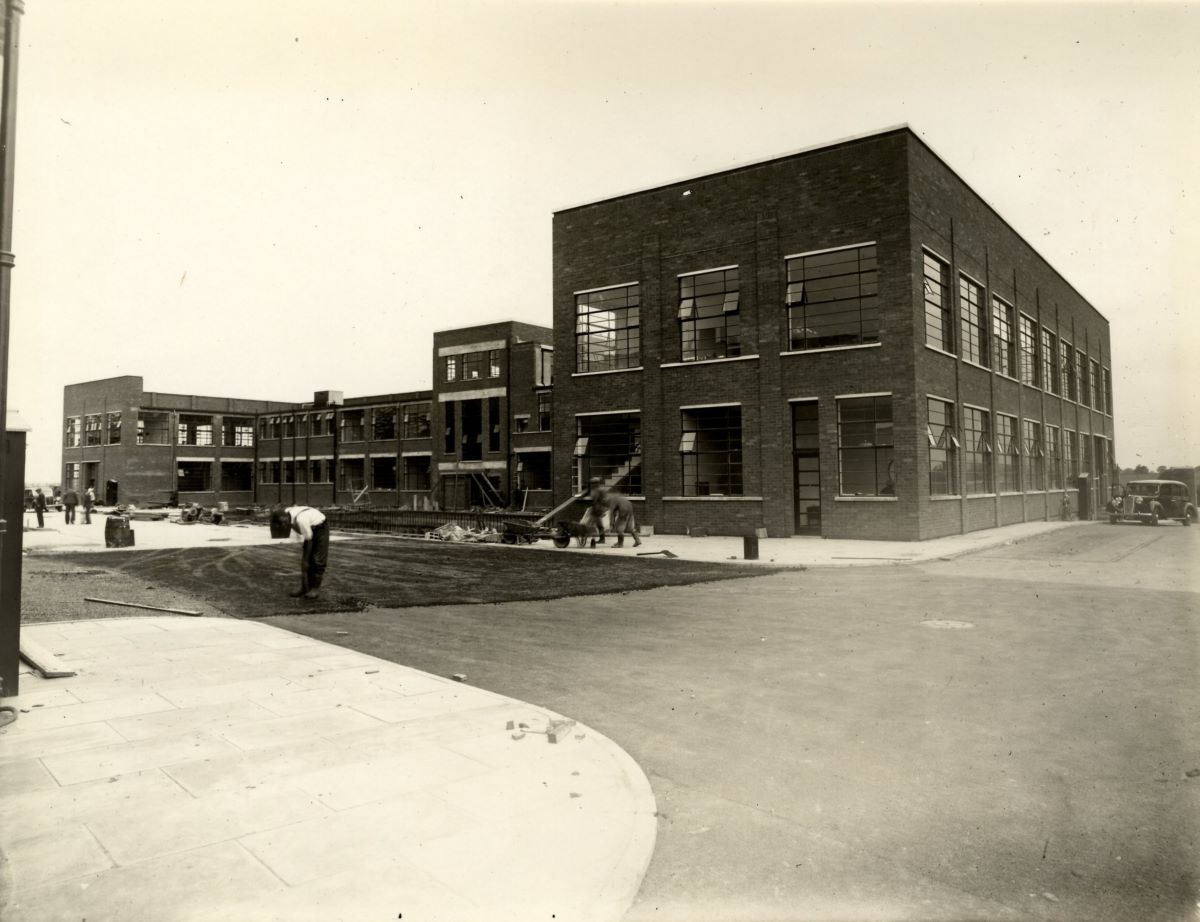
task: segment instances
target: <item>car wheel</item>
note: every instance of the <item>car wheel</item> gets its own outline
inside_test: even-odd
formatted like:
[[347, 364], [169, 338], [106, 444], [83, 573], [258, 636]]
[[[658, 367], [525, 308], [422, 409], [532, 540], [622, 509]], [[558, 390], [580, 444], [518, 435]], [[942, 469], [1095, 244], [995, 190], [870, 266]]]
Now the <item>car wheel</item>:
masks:
[[1192, 525], [1196, 518], [1197, 512], [1194, 507], [1186, 509], [1182, 522], [1183, 526], [1188, 526]]
[[1147, 521], [1147, 524], [1151, 526], [1155, 526], [1159, 525], [1159, 510], [1155, 507], [1151, 512]]

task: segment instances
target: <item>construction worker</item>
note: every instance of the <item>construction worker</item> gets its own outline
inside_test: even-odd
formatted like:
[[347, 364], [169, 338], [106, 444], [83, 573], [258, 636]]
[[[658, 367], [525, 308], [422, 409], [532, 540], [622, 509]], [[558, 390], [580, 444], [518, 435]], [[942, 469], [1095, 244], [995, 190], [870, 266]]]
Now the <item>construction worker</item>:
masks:
[[607, 491], [606, 497], [609, 510], [611, 530], [616, 534], [616, 548], [622, 548], [626, 532], [632, 536], [635, 548], [641, 546], [641, 541], [638, 532], [632, 503], [628, 498], [614, 489]]
[[588, 495], [589, 505], [581, 520], [583, 526], [594, 529], [597, 535], [592, 541], [592, 545], [605, 543], [605, 517], [609, 514], [608, 491], [600, 477], [592, 477], [589, 482], [589, 491]]
[[296, 533], [303, 541], [301, 560], [301, 584], [299, 589], [291, 592], [290, 596], [311, 599], [318, 598], [328, 559], [329, 535], [325, 516], [317, 509], [306, 506], [293, 506], [285, 507], [278, 505], [271, 510], [272, 535]]

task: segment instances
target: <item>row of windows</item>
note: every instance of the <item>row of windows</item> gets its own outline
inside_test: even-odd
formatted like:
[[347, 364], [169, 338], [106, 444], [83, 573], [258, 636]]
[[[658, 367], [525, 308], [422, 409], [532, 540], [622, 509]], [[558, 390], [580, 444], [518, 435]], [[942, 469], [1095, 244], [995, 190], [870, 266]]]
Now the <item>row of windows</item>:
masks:
[[931, 495], [958, 495], [959, 464], [962, 464], [963, 490], [968, 494], [981, 494], [1064, 489], [1069, 478], [1082, 474], [1094, 474], [1107, 468], [1107, 458], [1098, 458], [1093, 468], [1093, 435], [999, 413], [995, 414], [994, 427], [990, 411], [970, 406], [962, 406], [962, 439], [957, 436], [954, 403], [931, 397], [928, 401], [929, 491]]
[[448, 383], [481, 379], [485, 377], [495, 379], [501, 376], [501, 350], [494, 349], [448, 356], [444, 360], [444, 381]]
[[[880, 330], [876, 246], [869, 244], [786, 258], [785, 263], [787, 283], [785, 298], [790, 350], [796, 351], [879, 342]], [[686, 362], [741, 356], [740, 269], [734, 266], [678, 276], [677, 313], [681, 359]], [[611, 371], [641, 366], [640, 291], [639, 282], [576, 294], [576, 367], [578, 372]]]
[[285, 439], [333, 435], [336, 431], [342, 441], [365, 441], [369, 437], [374, 440], [390, 440], [399, 437], [406, 439], [427, 438], [431, 431], [431, 407], [427, 404], [404, 405], [399, 411], [396, 407], [344, 410], [338, 415], [331, 411], [311, 414], [262, 417], [259, 421], [259, 437], [265, 439]]
[[102, 414], [89, 414], [83, 417], [70, 417], [65, 420], [64, 435], [64, 447], [71, 448], [83, 446], [115, 445], [120, 444], [122, 439], [122, 412], [116, 411]]
[[926, 344], [945, 352], [961, 355], [966, 360], [1004, 375], [1112, 415], [1112, 388], [1110, 371], [1064, 340], [1029, 316], [1017, 313], [1013, 306], [997, 296], [992, 296], [991, 311], [987, 308], [984, 288], [966, 275], [959, 275], [959, 334], [955, 342], [951, 308], [948, 265], [927, 251], [923, 251]]
[[299, 484], [323, 485], [332, 484], [336, 473], [338, 490], [356, 492], [367, 488], [380, 491], [401, 490], [428, 492], [431, 488], [431, 459], [427, 457], [410, 458], [377, 457], [369, 459], [355, 458], [340, 459], [335, 463], [332, 459], [286, 460], [259, 462], [259, 483], [265, 486]]

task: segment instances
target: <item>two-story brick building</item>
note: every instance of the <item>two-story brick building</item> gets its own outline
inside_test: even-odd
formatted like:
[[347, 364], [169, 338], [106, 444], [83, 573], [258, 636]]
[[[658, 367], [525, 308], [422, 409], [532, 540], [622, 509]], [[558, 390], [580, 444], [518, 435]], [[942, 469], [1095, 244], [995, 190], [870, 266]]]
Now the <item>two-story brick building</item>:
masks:
[[765, 527], [769, 534], [919, 539], [1059, 515], [1078, 504], [1078, 477], [1085, 474], [1092, 496], [1106, 490], [1113, 456], [1111, 358], [1107, 320], [908, 128], [899, 128], [801, 153], [560, 211], [553, 216], [554, 338], [559, 358], [554, 415], [555, 493], [564, 497], [597, 476], [639, 501], [642, 518], [668, 534], [696, 528], [733, 535]]

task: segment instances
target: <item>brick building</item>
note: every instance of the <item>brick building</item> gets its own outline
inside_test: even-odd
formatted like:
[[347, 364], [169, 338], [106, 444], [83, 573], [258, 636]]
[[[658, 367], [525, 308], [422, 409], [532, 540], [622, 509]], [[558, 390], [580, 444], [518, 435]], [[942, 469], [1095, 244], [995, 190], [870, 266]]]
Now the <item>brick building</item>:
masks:
[[1107, 491], [1114, 456], [1109, 323], [910, 129], [899, 128], [801, 153], [560, 211], [553, 225], [553, 318], [559, 365], [554, 395], [554, 489], [560, 498], [598, 476], [638, 501], [642, 519], [671, 534], [699, 528], [736, 535], [764, 526], [771, 535], [921, 539], [1061, 515], [1064, 503], [1078, 512]]
[[548, 395], [552, 371], [549, 329], [506, 322], [436, 333], [433, 390], [347, 398], [337, 391], [317, 391], [312, 401], [291, 403], [146, 392], [141, 377], [129, 376], [71, 385], [64, 389], [63, 485], [81, 490], [94, 485], [100, 502], [228, 504], [232, 506], [281, 502], [326, 505], [370, 501], [373, 505], [423, 508], [518, 503], [534, 509], [550, 501], [549, 414]]

